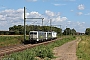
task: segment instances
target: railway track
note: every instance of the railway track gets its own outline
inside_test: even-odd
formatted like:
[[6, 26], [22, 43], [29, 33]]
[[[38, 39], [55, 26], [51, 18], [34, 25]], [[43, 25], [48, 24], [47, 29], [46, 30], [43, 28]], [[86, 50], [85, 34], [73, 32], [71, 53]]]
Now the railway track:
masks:
[[31, 48], [37, 46], [45, 44], [43, 45], [45, 45], [49, 43], [54, 42], [56, 40], [62, 39], [60, 38], [57, 39], [53, 40], [40, 43], [36, 44], [32, 44], [22, 45], [24, 44], [14, 46], [2, 48], [0, 49], [0, 60], [1, 60], [1, 58], [5, 56], [6, 55], [8, 55], [14, 52], [17, 52], [22, 51], [26, 49]]

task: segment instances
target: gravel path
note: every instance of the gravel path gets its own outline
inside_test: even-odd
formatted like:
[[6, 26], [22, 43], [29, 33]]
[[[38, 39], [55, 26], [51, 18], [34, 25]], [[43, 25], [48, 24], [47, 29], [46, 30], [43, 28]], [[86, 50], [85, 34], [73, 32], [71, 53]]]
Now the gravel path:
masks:
[[66, 43], [63, 45], [59, 47], [54, 48], [55, 57], [57, 58], [51, 60], [77, 60], [76, 52], [76, 48], [78, 44], [79, 40], [78, 37], [76, 40]]

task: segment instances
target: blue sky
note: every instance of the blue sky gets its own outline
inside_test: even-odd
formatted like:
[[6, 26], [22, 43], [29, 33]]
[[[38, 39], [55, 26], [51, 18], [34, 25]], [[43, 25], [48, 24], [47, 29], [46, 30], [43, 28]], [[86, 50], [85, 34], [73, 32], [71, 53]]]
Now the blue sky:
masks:
[[[90, 1], [88, 0], [1, 0], [0, 3], [0, 30], [8, 30], [9, 28], [10, 27], [14, 25], [19, 25], [19, 24], [23, 25], [23, 8], [25, 5], [26, 9], [26, 17], [30, 17], [28, 18], [32, 17], [35, 18], [36, 16], [37, 18], [40, 17], [46, 18], [44, 20], [44, 25], [50, 25], [49, 22], [50, 24], [50, 19], [52, 19], [52, 25], [58, 25], [62, 25], [62, 29], [65, 29], [66, 26], [70, 28], [74, 28], [77, 32], [84, 32], [86, 28], [90, 27], [90, 23], [89, 25], [90, 19], [90, 9], [89, 4], [90, 6]], [[26, 21], [30, 21], [25, 23], [29, 25], [33, 24], [37, 25], [41, 25], [41, 20], [28, 20]], [[56, 26], [58, 27], [60, 26]], [[35, 22], [36, 21], [38, 22]]]

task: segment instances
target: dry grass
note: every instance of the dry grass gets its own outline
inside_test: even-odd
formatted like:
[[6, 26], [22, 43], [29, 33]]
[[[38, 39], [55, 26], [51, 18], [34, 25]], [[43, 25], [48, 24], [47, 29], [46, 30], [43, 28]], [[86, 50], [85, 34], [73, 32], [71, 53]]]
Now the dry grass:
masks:
[[77, 51], [78, 60], [89, 60], [90, 58], [90, 36], [81, 36], [81, 40], [78, 46]]

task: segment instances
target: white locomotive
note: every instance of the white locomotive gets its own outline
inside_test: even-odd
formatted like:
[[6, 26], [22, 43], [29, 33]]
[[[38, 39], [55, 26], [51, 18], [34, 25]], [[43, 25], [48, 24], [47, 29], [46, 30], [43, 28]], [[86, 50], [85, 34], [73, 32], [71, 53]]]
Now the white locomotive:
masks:
[[32, 43], [33, 40], [34, 42], [43, 41], [49, 40], [57, 38], [57, 33], [55, 32], [49, 32], [37, 31], [30, 31], [29, 34], [29, 39]]

